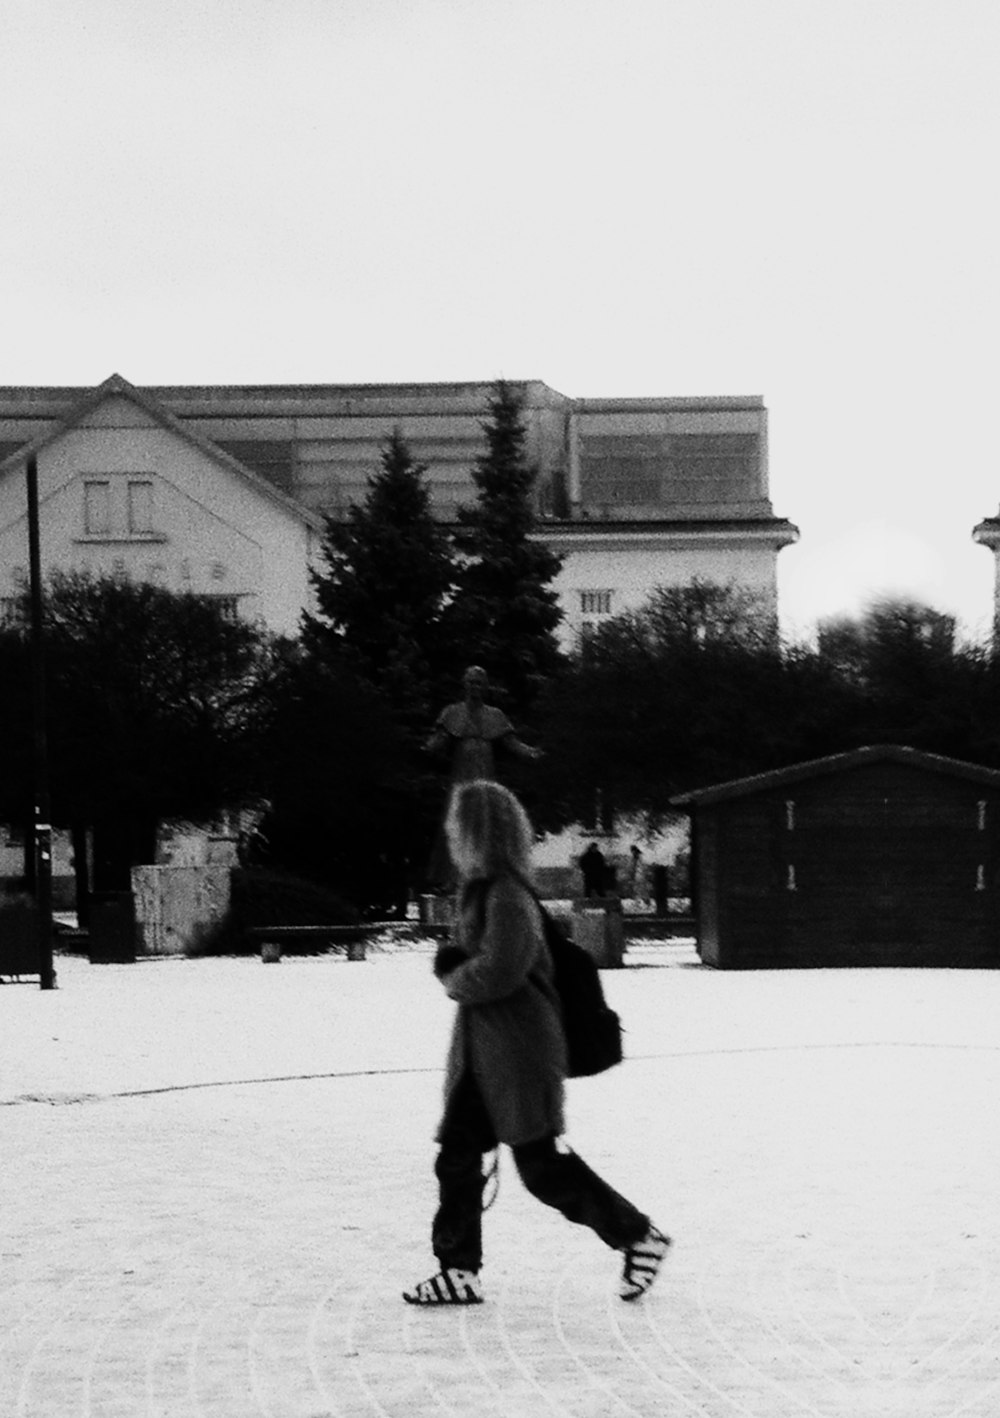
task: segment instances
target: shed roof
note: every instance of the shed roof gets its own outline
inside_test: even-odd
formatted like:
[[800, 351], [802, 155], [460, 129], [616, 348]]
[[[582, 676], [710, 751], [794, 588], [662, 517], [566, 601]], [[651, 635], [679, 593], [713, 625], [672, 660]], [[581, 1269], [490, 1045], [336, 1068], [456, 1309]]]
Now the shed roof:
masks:
[[673, 806], [694, 807], [752, 795], [822, 776], [835, 774], [871, 763], [893, 762], [927, 771], [980, 783], [1000, 790], [1000, 771], [964, 761], [899, 745], [886, 744], [865, 746], [851, 751], [802, 762], [779, 769], [697, 789], [670, 799]]

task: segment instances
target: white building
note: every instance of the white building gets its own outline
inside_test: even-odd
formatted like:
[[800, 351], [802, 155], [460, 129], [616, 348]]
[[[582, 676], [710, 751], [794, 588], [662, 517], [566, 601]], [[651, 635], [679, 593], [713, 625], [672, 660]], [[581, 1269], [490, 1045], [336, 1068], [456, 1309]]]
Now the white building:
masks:
[[[324, 515], [340, 516], [363, 497], [388, 434], [398, 428], [428, 472], [433, 504], [444, 522], [475, 493], [470, 472], [483, 447], [482, 425], [492, 385], [483, 383], [353, 386], [186, 386], [137, 389], [116, 374], [96, 388], [0, 388], [0, 599], [14, 596], [22, 585], [27, 562], [24, 455], [30, 447], [38, 453], [43, 565], [117, 572], [218, 596], [237, 610], [291, 633], [309, 597], [308, 569], [319, 547]], [[738, 582], [776, 603], [776, 554], [798, 538], [797, 528], [773, 513], [767, 491], [767, 413], [761, 398], [569, 399], [537, 381], [513, 384], [523, 401], [529, 458], [537, 468], [538, 536], [566, 558], [557, 583], [565, 613], [564, 641], [571, 644], [583, 626], [641, 603], [655, 586], [703, 579]]]
[[[259, 618], [277, 630], [294, 633], [309, 592], [308, 571], [322, 528], [322, 519], [179, 420], [157, 400], [115, 376], [34, 432], [30, 447], [37, 457], [41, 554], [44, 569], [80, 569], [120, 575], [215, 596], [234, 612]], [[28, 557], [26, 487], [23, 449], [0, 465], [0, 595], [11, 599], [26, 583]]]

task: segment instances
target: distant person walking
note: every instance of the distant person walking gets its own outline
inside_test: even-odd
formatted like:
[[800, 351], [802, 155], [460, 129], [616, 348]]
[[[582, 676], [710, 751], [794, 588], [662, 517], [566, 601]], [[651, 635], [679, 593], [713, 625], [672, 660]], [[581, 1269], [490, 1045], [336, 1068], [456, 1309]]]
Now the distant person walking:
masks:
[[583, 890], [586, 897], [598, 897], [604, 895], [608, 882], [608, 868], [606, 860], [596, 842], [592, 842], [579, 858], [579, 865], [583, 879]]
[[621, 1299], [639, 1299], [653, 1282], [671, 1241], [645, 1215], [596, 1175], [574, 1152], [556, 1145], [564, 1129], [565, 1041], [538, 904], [530, 885], [532, 827], [517, 797], [496, 783], [476, 780], [455, 787], [446, 821], [448, 844], [459, 875], [456, 943], [439, 948], [434, 967], [450, 998], [458, 1004], [446, 1069], [444, 1112], [437, 1136], [439, 1200], [430, 1238], [440, 1271], [403, 1294], [406, 1301], [420, 1306], [481, 1303], [483, 1157], [503, 1143], [509, 1146], [522, 1181], [532, 1194], [570, 1220], [591, 1227], [606, 1245], [623, 1253]]

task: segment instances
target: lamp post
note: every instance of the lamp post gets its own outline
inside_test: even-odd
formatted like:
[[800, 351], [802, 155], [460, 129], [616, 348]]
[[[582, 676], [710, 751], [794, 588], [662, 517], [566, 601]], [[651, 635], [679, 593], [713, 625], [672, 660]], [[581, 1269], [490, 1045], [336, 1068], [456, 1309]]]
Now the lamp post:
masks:
[[27, 491], [29, 547], [30, 633], [32, 685], [33, 759], [33, 841], [35, 876], [35, 909], [40, 988], [47, 991], [56, 987], [52, 945], [52, 875], [50, 803], [49, 799], [45, 693], [45, 680], [37, 464], [36, 454], [30, 454], [27, 460]]

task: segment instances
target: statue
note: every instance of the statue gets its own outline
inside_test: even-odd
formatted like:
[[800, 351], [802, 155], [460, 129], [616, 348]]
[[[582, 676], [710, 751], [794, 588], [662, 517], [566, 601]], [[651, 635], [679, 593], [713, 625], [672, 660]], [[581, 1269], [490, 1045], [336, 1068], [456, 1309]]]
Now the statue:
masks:
[[[426, 751], [438, 755], [447, 755], [450, 763], [449, 795], [457, 784], [475, 779], [496, 780], [496, 750], [527, 761], [537, 760], [544, 756], [542, 750], [526, 744], [517, 737], [513, 725], [501, 710], [485, 702], [490, 680], [481, 666], [470, 666], [463, 675], [464, 699], [446, 706], [439, 715], [433, 732], [425, 745]], [[431, 884], [440, 887], [451, 886], [454, 875], [442, 825], [437, 831], [427, 875]]]
[[451, 785], [475, 779], [496, 779], [495, 746], [523, 760], [537, 760], [543, 756], [542, 750], [529, 746], [518, 739], [513, 726], [501, 710], [484, 702], [489, 685], [487, 673], [480, 666], [470, 666], [463, 676], [465, 699], [447, 706], [438, 717], [434, 732], [425, 747], [432, 753], [448, 752], [451, 763]]

